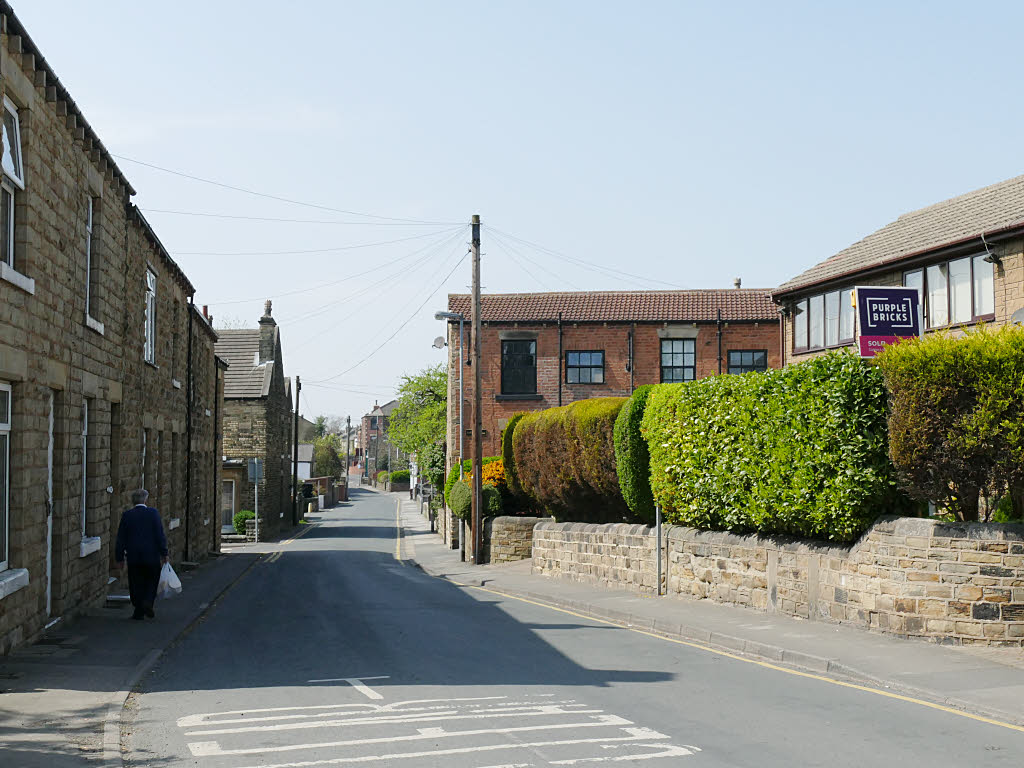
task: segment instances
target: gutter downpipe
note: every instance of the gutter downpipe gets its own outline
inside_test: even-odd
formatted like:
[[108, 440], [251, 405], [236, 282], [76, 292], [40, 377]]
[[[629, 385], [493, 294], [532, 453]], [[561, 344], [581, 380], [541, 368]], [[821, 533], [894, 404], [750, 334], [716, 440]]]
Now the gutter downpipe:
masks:
[[718, 308], [716, 317], [717, 333], [717, 341], [718, 351], [717, 355], [718, 369], [718, 374], [722, 375], [722, 327], [721, 310]]
[[184, 554], [185, 560], [190, 560], [190, 537], [192, 470], [192, 415], [194, 394], [193, 375], [193, 315], [195, 311], [194, 292], [189, 298], [188, 323], [186, 401], [186, 467], [185, 490], [186, 505], [185, 514], [185, 549]]
[[633, 358], [634, 350], [634, 339], [632, 327], [628, 332], [627, 337], [627, 362], [629, 374], [630, 386], [630, 393], [634, 392], [634, 362]]
[[563, 373], [562, 368], [562, 348], [563, 344], [562, 317], [562, 312], [559, 310], [557, 319], [558, 335], [558, 405], [562, 406], [562, 377]]

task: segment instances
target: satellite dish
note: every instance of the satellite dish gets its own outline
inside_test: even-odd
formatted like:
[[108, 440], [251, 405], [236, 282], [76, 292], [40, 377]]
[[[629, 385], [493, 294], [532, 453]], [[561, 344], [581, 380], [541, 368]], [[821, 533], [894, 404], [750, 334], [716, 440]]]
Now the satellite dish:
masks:
[[1013, 313], [1011, 317], [1011, 324], [1024, 324], [1024, 309], [1019, 309]]
[[433, 347], [439, 349], [443, 349], [446, 345], [446, 339], [442, 336], [437, 336], [433, 342]]

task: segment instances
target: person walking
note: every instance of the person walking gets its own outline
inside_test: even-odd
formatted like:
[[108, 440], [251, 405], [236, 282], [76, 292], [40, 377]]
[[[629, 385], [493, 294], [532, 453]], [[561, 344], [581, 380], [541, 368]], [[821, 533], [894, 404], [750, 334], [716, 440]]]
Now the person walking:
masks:
[[162, 565], [168, 562], [168, 549], [162, 521], [157, 509], [146, 505], [150, 494], [144, 488], [132, 492], [131, 499], [134, 506], [123, 512], [117, 534], [115, 557], [118, 567], [123, 569], [126, 559], [130, 598], [134, 611], [131, 619], [142, 620], [144, 616], [155, 618], [154, 606]]

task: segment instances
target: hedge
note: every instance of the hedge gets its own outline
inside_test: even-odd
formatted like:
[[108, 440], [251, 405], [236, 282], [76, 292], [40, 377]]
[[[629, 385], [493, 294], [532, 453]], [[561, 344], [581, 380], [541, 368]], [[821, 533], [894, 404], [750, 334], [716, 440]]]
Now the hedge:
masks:
[[652, 525], [655, 521], [655, 505], [650, 483], [650, 456], [648, 446], [641, 433], [641, 420], [653, 385], [644, 385], [637, 388], [620, 411], [614, 425], [614, 441], [616, 468], [622, 497], [635, 517], [645, 523]]
[[979, 518], [979, 497], [988, 498], [987, 510], [993, 508], [998, 498], [1009, 491], [1014, 516], [1020, 516], [1024, 509], [1024, 328], [1009, 326], [994, 331], [983, 327], [958, 338], [944, 332], [887, 346], [876, 359], [890, 393], [890, 453], [903, 487], [914, 498], [937, 501], [963, 521]]
[[254, 519], [256, 514], [251, 510], [241, 510], [234, 515], [232, 519], [232, 524], [236, 534], [245, 535], [246, 531], [245, 521], [248, 519]]
[[516, 425], [513, 436], [513, 459], [519, 484], [535, 505], [561, 520], [592, 523], [617, 522], [629, 519], [630, 513], [622, 497], [616, 472], [613, 433], [615, 419], [627, 399], [620, 397], [586, 399], [564, 406], [527, 414]]
[[516, 413], [511, 416], [502, 432], [501, 441], [501, 457], [503, 461], [507, 486], [510, 493], [515, 496], [522, 496], [523, 492], [518, 480], [516, 472], [513, 447], [513, 437], [515, 428], [519, 422], [525, 415], [524, 413]]
[[712, 377], [684, 384], [657, 385], [650, 394], [641, 429], [650, 449], [652, 491], [669, 522], [705, 529], [784, 534], [845, 542], [855, 540], [882, 513], [898, 514], [906, 508], [907, 498], [897, 491], [895, 471], [888, 457], [886, 397], [881, 371], [846, 352], [837, 352], [757, 375]]
[[377, 473], [376, 478], [377, 482], [385, 482], [388, 478], [389, 472], [386, 470], [382, 470]]
[[[469, 483], [461, 480], [455, 482], [451, 490], [451, 501], [449, 505], [454, 515], [459, 518], [467, 521], [471, 519], [472, 490]], [[502, 514], [502, 507], [500, 494], [494, 486], [485, 483], [482, 487], [482, 498], [483, 504], [482, 517], [498, 516]]]
[[[453, 486], [460, 478], [457, 466], [453, 466], [449, 471], [445, 481], [444, 490], [444, 496], [446, 505], [451, 508], [450, 492]], [[472, 470], [472, 459], [464, 459], [462, 463], [462, 474], [468, 475]], [[482, 458], [482, 467], [501, 458], [498, 456], [492, 456]]]
[[410, 481], [410, 470], [397, 470], [390, 472], [389, 477], [391, 483], [406, 483]]

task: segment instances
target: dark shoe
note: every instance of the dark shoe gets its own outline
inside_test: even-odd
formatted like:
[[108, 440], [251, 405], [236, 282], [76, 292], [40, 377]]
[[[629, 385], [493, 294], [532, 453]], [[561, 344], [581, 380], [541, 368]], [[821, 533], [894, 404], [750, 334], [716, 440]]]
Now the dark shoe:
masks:
[[144, 616], [141, 612], [135, 611], [131, 617], [134, 620], [143, 620]]
[[146, 617], [151, 618], [155, 618], [155, 613], [152, 606], [148, 606], [150, 607], [146, 607], [144, 612]]

